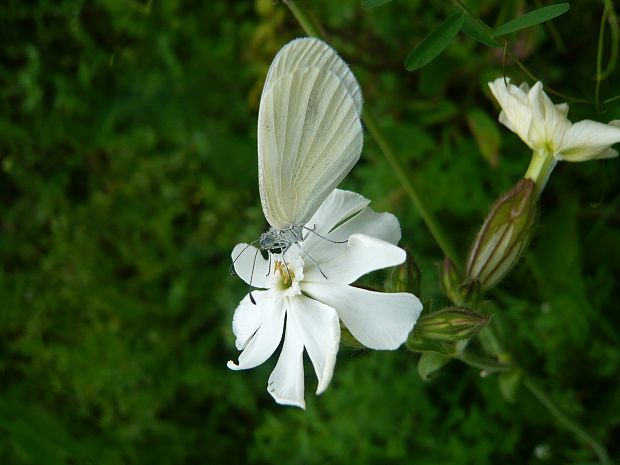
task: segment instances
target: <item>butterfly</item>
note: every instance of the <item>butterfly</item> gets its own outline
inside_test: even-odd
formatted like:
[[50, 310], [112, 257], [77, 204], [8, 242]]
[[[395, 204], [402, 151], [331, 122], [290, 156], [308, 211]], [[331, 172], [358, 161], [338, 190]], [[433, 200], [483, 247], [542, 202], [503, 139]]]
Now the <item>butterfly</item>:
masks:
[[299, 38], [290, 42], [279, 51], [269, 69], [261, 96], [258, 120], [258, 171], [260, 196], [263, 212], [271, 228], [260, 236], [259, 243], [262, 250], [283, 254], [294, 244], [301, 242], [313, 228], [308, 228], [306, 224], [332, 190], [338, 185], [359, 159], [363, 144], [363, 134], [361, 121], [362, 97], [360, 86], [348, 66], [328, 44], [316, 38]]

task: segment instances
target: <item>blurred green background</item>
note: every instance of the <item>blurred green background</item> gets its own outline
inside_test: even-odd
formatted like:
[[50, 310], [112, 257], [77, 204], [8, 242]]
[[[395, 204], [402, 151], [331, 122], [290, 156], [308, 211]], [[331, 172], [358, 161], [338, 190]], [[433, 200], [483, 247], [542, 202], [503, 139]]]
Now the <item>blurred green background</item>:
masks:
[[[226, 361], [237, 357], [231, 327], [232, 313], [248, 288], [227, 273], [233, 245], [255, 239], [266, 228], [257, 193], [256, 124], [259, 94], [269, 64], [280, 46], [303, 33], [286, 6], [271, 0], [243, 1], [27, 1], [5, 0], [0, 7], [0, 464], [17, 464], [387, 464], [593, 463], [593, 452], [560, 427], [527, 391], [519, 392], [516, 403], [505, 402], [493, 377], [482, 378], [472, 369], [452, 361], [428, 384], [416, 372], [416, 354], [341, 350], [332, 383], [325, 394], [316, 398], [313, 370], [306, 369], [306, 411], [275, 405], [265, 387], [276, 358], [249, 372], [228, 371]], [[442, 56], [418, 72], [407, 73], [402, 64], [409, 51], [450, 13], [445, 1], [397, 0], [368, 12], [356, 1], [299, 1], [323, 25], [329, 41], [352, 67], [365, 93], [365, 105], [373, 112], [422, 195], [464, 255], [492, 201], [524, 174], [530, 155], [525, 145], [499, 123], [486, 83], [504, 73], [519, 82], [526, 76], [498, 50], [490, 49], [462, 35]], [[526, 257], [492, 297], [496, 303], [495, 320], [516, 357], [547, 388], [559, 405], [605, 443], [612, 454], [620, 454], [620, 343], [617, 280], [620, 270], [619, 160], [558, 165], [543, 196], [537, 235]], [[603, 1], [571, 1], [571, 11], [551, 23], [508, 36], [512, 52], [546, 84], [569, 96], [594, 99], [597, 42]], [[401, 219], [404, 245], [410, 247], [423, 272], [422, 298], [427, 308], [439, 308], [447, 302], [438, 291], [437, 271], [442, 255], [373, 140], [367, 134], [362, 158], [342, 185], [370, 198], [375, 209], [392, 211]], [[492, 26], [540, 6], [543, 2], [472, 0], [466, 3]], [[606, 121], [620, 117], [617, 100], [598, 113], [592, 104], [572, 104], [570, 118]], [[620, 94], [620, 72], [616, 69], [601, 86], [601, 100]]]

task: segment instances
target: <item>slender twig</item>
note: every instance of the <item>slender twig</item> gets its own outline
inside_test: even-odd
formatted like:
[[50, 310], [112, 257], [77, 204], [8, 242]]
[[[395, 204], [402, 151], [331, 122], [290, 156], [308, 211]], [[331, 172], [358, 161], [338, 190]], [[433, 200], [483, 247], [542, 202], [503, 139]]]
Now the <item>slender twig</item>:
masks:
[[456, 253], [455, 249], [433, 214], [427, 207], [402, 166], [400, 161], [383, 135], [375, 119], [367, 108], [363, 112], [363, 120], [367, 129], [377, 144], [410, 198], [412, 202], [445, 256], [451, 259], [457, 268], [461, 269], [462, 265], [459, 257]]
[[321, 35], [318, 28], [299, 6], [297, 4], [294, 0], [283, 0], [283, 2], [289, 9], [304, 31], [310, 36], [321, 37]]
[[616, 95], [616, 96], [609, 98], [603, 101], [603, 104], [607, 104], [617, 100], [620, 99], [620, 95]]
[[596, 63], [596, 74], [595, 81], [596, 79], [595, 90], [595, 106], [598, 113], [602, 113], [602, 110], [600, 100], [600, 86], [603, 79], [602, 72], [602, 66], [603, 50], [605, 26], [607, 18], [608, 10], [606, 6], [601, 17], [600, 25], [597, 48]]
[[609, 60], [606, 67], [602, 72], [601, 79], [606, 79], [614, 70], [617, 63], [618, 54], [618, 50], [620, 46], [620, 27], [618, 23], [618, 18], [615, 11], [612, 0], [604, 0], [605, 8], [608, 16], [607, 20], [610, 32], [610, 45]]
[[[552, 38], [555, 42], [556, 46], [562, 54], [567, 54], [567, 49], [561, 36], [558, 31], [558, 30], [553, 21], [545, 21], [544, 26], [548, 28]], [[544, 6], [540, 0], [535, 1], [536, 8], [541, 8]]]
[[[506, 52], [509, 57], [532, 81], [538, 81], [540, 80], [511, 52], [507, 47]], [[561, 93], [550, 87], [545, 85], [545, 89], [548, 93], [553, 94], [565, 100], [570, 103], [580, 103], [591, 104], [594, 102], [587, 100], [574, 98]]]
[[[462, 263], [456, 252], [456, 250], [443, 230], [432, 212], [428, 209], [408, 175], [405, 171], [399, 159], [383, 135], [381, 130], [377, 122], [368, 109], [364, 109], [362, 116], [363, 121], [368, 131], [377, 144], [383, 155], [394, 172], [440, 248], [445, 255], [452, 260], [455, 265], [461, 269]], [[294, 0], [283, 0], [283, 2], [290, 10], [293, 15], [307, 34], [311, 36], [321, 37], [318, 27], [310, 19]]]
[[495, 360], [489, 358], [476, 355], [466, 351], [458, 356], [459, 360], [468, 365], [483, 370], [487, 375], [492, 373], [497, 372], [509, 371], [512, 367], [511, 365], [498, 362]]
[[[602, 465], [611, 465], [613, 464], [603, 444], [597, 440], [583, 427], [577, 422], [564, 413], [551, 399], [549, 395], [526, 373], [524, 372], [523, 384], [534, 396], [549, 412], [561, 426], [572, 433], [579, 439], [585, 442], [590, 446], [597, 456]], [[499, 339], [490, 325], [483, 329], [493, 341], [496, 350], [505, 357], [509, 355], [502, 347]]]
[[530, 376], [525, 376], [523, 380], [523, 384], [530, 392], [552, 415], [561, 426], [570, 431], [584, 442], [590, 445], [602, 465], [610, 465], [613, 463], [608, 454], [604, 446], [589, 433], [580, 425], [565, 414], [560, 409], [537, 383]]
[[455, 0], [456, 4], [470, 17], [475, 20], [478, 24], [485, 28], [488, 28], [489, 26], [461, 0]]

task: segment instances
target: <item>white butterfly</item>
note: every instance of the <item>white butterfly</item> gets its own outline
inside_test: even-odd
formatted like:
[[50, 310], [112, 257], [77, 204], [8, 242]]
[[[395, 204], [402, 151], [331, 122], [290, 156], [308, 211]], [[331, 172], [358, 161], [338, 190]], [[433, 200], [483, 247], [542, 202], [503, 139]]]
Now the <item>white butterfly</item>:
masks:
[[271, 227], [259, 239], [261, 249], [284, 254], [290, 246], [303, 240], [306, 224], [332, 190], [338, 185], [359, 159], [363, 143], [363, 135], [361, 122], [362, 94], [356, 79], [347, 65], [329, 45], [315, 38], [300, 38], [290, 42], [281, 49], [270, 66], [261, 97], [258, 121], [258, 164], [260, 197], [264, 214]]

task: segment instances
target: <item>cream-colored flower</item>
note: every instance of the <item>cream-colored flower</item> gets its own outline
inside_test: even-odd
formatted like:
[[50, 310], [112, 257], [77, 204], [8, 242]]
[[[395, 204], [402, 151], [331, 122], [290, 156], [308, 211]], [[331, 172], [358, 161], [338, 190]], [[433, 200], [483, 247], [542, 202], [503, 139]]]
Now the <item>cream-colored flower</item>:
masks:
[[510, 83], [508, 78], [499, 78], [489, 84], [490, 89], [502, 108], [499, 121], [515, 133], [534, 151], [544, 151], [557, 160], [576, 162], [594, 159], [609, 158], [617, 156], [619, 152], [609, 147], [620, 141], [620, 121], [616, 120], [606, 124], [588, 120], [572, 123], [567, 118], [569, 106], [565, 103], [555, 105], [543, 90], [542, 82], [537, 82], [531, 89], [524, 83], [518, 87]]

